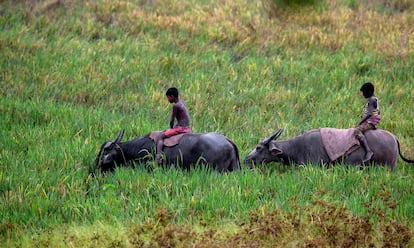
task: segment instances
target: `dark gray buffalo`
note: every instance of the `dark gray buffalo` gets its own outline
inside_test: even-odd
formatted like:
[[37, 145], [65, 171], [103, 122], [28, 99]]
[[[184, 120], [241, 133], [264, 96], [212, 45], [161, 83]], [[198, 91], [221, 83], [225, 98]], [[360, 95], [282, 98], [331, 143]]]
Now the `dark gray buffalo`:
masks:
[[[207, 165], [220, 172], [226, 172], [240, 169], [239, 151], [236, 145], [228, 138], [218, 133], [191, 133], [183, 135], [177, 145], [170, 147], [164, 147], [165, 159], [165, 163], [170, 166], [175, 166], [188, 169], [193, 165], [198, 165], [202, 164]], [[130, 160], [139, 163], [144, 163], [154, 158], [155, 149], [155, 141], [151, 139], [149, 134], [125, 142], [121, 142], [125, 130], [121, 130], [117, 137], [112, 141], [108, 141], [103, 144], [96, 159], [96, 166], [104, 172], [113, 171], [117, 165], [127, 164]]]
[[[257, 146], [245, 159], [245, 163], [250, 165], [273, 162], [279, 162], [287, 165], [289, 164], [302, 165], [310, 163], [325, 165], [335, 162], [342, 162], [346, 164], [351, 164], [355, 165], [362, 164], [363, 159], [366, 151], [361, 147], [357, 147], [350, 153], [340, 158], [336, 161], [331, 161], [325, 149], [322, 139], [320, 130], [316, 129], [290, 139], [282, 141], [275, 141], [284, 130], [280, 129], [269, 137], [260, 142]], [[396, 137], [388, 131], [379, 129], [374, 131], [367, 131], [365, 134], [367, 141], [374, 153], [371, 162], [377, 165], [389, 165], [393, 170], [396, 166], [397, 159], [399, 154], [404, 161], [410, 163], [414, 163], [414, 161], [404, 158], [400, 151], [400, 145]]]

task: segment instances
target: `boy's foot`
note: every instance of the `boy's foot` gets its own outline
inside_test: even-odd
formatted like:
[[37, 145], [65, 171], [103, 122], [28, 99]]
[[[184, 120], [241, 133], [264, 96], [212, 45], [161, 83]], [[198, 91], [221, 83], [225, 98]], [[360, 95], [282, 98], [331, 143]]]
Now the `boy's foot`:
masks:
[[363, 163], [365, 163], [371, 160], [374, 153], [372, 151], [368, 151], [367, 153], [366, 151], [365, 159], [364, 157]]
[[156, 160], [159, 165], [161, 165], [163, 163], [162, 156], [159, 154], [156, 155]]

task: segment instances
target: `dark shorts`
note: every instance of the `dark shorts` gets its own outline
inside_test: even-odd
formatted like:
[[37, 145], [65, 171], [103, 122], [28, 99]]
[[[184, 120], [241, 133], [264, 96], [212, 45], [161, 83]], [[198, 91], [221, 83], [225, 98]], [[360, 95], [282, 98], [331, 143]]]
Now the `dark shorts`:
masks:
[[361, 139], [364, 133], [369, 130], [376, 130], [378, 128], [378, 124], [377, 124], [370, 122], [365, 122], [360, 125], [358, 125], [355, 129], [355, 136], [359, 139]]
[[363, 124], [357, 126], [356, 129], [360, 130], [359, 131], [363, 133], [369, 130], [374, 130], [378, 128], [378, 124], [376, 124], [369, 122], [366, 122], [362, 123]]

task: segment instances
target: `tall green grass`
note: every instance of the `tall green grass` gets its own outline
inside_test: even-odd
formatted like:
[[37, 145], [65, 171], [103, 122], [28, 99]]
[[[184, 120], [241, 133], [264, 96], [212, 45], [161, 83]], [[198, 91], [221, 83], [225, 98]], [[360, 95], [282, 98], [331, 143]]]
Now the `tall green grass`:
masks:
[[[268, 19], [261, 3], [237, 1], [74, 1], [4, 2], [0, 6], [0, 135], [0, 241], [7, 246], [128, 246], [141, 244], [162, 246], [166, 242], [184, 245], [197, 240], [211, 246], [229, 246], [338, 245], [354, 236], [356, 246], [384, 245], [392, 241], [402, 246], [412, 244], [413, 196], [413, 168], [400, 160], [395, 171], [384, 168], [354, 168], [343, 165], [328, 169], [311, 166], [296, 168], [273, 164], [223, 175], [202, 168], [186, 172], [175, 168], [165, 169], [152, 165], [153, 171], [148, 171], [139, 165], [134, 168], [120, 168], [111, 174], [88, 177], [101, 143], [114, 138], [120, 129], [126, 129], [125, 140], [167, 127], [171, 108], [165, 98], [165, 90], [170, 86], [177, 86], [189, 109], [194, 132], [220, 132], [232, 139], [239, 147], [242, 161], [260, 140], [280, 128], [286, 129], [279, 139], [287, 139], [308, 130], [326, 126], [344, 128], [352, 127], [357, 123], [365, 101], [359, 94], [359, 87], [366, 81], [373, 82], [382, 107], [381, 127], [394, 133], [400, 141], [403, 155], [414, 158], [413, 93], [413, 67], [412, 26], [413, 16], [410, 7], [398, 12], [390, 6], [385, 13], [362, 2], [358, 8], [349, 8], [349, 3], [340, 1], [323, 9], [306, 8], [306, 14], [285, 9], [279, 17]], [[350, 230], [362, 230], [365, 225], [372, 226], [359, 237]], [[268, 227], [279, 226], [280, 235], [274, 235]], [[168, 230], [183, 238], [168, 236]], [[327, 222], [315, 222], [318, 216]]]

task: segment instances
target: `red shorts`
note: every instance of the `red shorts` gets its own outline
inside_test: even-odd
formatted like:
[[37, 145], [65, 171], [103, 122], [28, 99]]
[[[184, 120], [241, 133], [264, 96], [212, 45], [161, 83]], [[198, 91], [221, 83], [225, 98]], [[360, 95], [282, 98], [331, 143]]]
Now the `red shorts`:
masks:
[[171, 129], [167, 129], [169, 130], [164, 131], [164, 136], [165, 138], [169, 137], [182, 133], [191, 133], [191, 131], [189, 127], [185, 127], [177, 126]]

